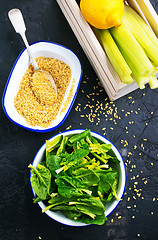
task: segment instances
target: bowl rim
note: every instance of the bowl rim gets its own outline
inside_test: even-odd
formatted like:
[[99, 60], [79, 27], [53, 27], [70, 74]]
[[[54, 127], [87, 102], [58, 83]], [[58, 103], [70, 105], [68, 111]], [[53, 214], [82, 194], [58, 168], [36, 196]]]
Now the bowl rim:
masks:
[[[98, 137], [98, 139], [105, 141], [112, 145], [113, 150], [115, 154], [119, 155], [119, 159], [121, 160], [122, 168], [122, 184], [121, 188], [122, 190], [120, 193], [120, 194], [119, 198], [122, 199], [123, 196], [125, 191], [126, 185], [127, 176], [126, 173], [126, 169], [125, 164], [123, 158], [118, 150], [114, 144], [104, 136], [96, 132], [90, 130], [90, 131], [92, 134], [92, 136]], [[51, 215], [52, 211], [48, 210], [44, 213], [48, 216], [55, 221], [68, 226], [79, 227], [87, 226], [93, 224], [87, 224], [80, 222], [76, 222], [72, 220], [69, 222], [73, 222], [75, 224], [68, 224], [52, 217]], [[58, 136], [63, 134], [68, 135], [80, 133], [86, 130], [87, 129], [72, 129], [70, 130], [66, 130], [62, 132], [56, 134], [52, 137], [47, 140], [51, 140]], [[37, 160], [39, 154], [44, 152], [46, 147], [46, 143], [44, 143], [39, 149], [36, 154], [33, 160], [32, 165], [36, 165], [39, 163], [38, 158]], [[116, 209], [119, 204], [121, 200], [118, 200], [115, 199], [113, 203], [114, 205], [110, 212], [107, 215], [106, 213], [106, 217], [107, 217]], [[42, 210], [45, 206], [43, 202], [43, 201], [41, 201], [37, 203]], [[34, 192], [30, 180], [31, 189], [34, 196]], [[30, 179], [32, 174], [30, 171]]]
[[41, 41], [37, 41], [30, 44], [30, 46], [41, 43], [47, 43], [52, 44], [58, 46], [62, 48], [64, 48], [72, 53], [78, 60], [80, 67], [81, 72], [80, 75], [77, 86], [75, 93], [71, 101], [71, 103], [66, 113], [61, 121], [56, 125], [52, 127], [44, 129], [36, 129], [29, 127], [23, 125], [17, 122], [10, 117], [5, 106], [5, 97], [7, 90], [7, 88], [9, 84], [11, 77], [16, 65], [18, 62], [21, 56], [24, 52], [26, 49], [27, 51], [26, 47], [21, 51], [16, 60], [11, 70], [5, 86], [2, 97], [2, 107], [5, 114], [11, 122], [12, 122], [20, 127], [21, 127], [28, 130], [35, 132], [43, 133], [51, 131], [56, 129], [60, 126], [61, 126], [68, 116], [75, 101], [79, 88], [81, 82], [82, 74], [82, 66], [80, 61], [76, 54], [73, 51], [66, 47], [60, 44], [54, 42], [43, 40]]

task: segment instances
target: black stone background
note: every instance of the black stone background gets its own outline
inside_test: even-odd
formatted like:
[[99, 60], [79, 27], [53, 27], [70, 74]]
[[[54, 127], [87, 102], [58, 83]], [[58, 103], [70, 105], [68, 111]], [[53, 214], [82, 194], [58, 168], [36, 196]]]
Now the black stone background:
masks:
[[[158, 221], [158, 143], [158, 89], [152, 90], [148, 87], [143, 90], [137, 90], [111, 104], [107, 97], [106, 93], [97, 80], [97, 77], [75, 36], [55, 0], [23, 0], [19, 1], [1, 0], [0, 3], [0, 95], [2, 96], [5, 85], [10, 71], [19, 53], [25, 47], [19, 35], [15, 33], [8, 18], [7, 14], [10, 9], [17, 7], [23, 12], [27, 28], [27, 37], [30, 43], [41, 40], [47, 40], [61, 44], [71, 49], [79, 58], [81, 62], [83, 70], [83, 76], [79, 91], [75, 102], [69, 115], [64, 123], [56, 130], [46, 133], [35, 133], [21, 128], [9, 121], [2, 109], [1, 105], [0, 110], [0, 209], [0, 239], [5, 240], [36, 240], [40, 239], [45, 240], [79, 240], [83, 239], [90, 240], [134, 240], [138, 239], [147, 240], [158, 240], [158, 229], [157, 225]], [[125, 193], [123, 199], [115, 211], [108, 217], [108, 221], [103, 226], [71, 227], [63, 225], [54, 221], [45, 214], [42, 214], [38, 205], [34, 205], [32, 201], [32, 194], [29, 179], [29, 171], [27, 167], [33, 160], [36, 153], [44, 141], [60, 131], [70, 127], [72, 129], [81, 128], [85, 129], [88, 128], [101, 134], [105, 134], [108, 139], [113, 142], [123, 155], [124, 160], [127, 166], [127, 181]], [[113, 114], [105, 116], [106, 110], [101, 110], [101, 103], [103, 107], [108, 106], [115, 110], [117, 109], [120, 119], [116, 119], [117, 125], [113, 123], [114, 118]], [[86, 104], [90, 105], [94, 105], [93, 109], [100, 115], [95, 117], [93, 123], [88, 120], [88, 115], [90, 111]], [[158, 0], [151, 0], [152, 4], [158, 13]], [[137, 189], [142, 189], [140, 197], [134, 189], [134, 184]], [[122, 140], [127, 141], [128, 145], [124, 144]], [[80, 107], [81, 111], [76, 110]], [[85, 115], [84, 118], [79, 115]], [[121, 215], [121, 219], [117, 218]]]

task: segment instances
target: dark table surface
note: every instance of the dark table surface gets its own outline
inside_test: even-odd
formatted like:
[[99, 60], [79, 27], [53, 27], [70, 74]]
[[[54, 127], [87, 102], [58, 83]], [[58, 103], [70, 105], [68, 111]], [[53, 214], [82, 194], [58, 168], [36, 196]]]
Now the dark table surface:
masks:
[[[158, 221], [158, 89], [152, 90], [148, 87], [143, 90], [137, 90], [126, 96], [112, 103], [107, 98], [106, 93], [100, 84], [94, 71], [55, 0], [23, 0], [19, 1], [1, 0], [0, 15], [0, 93], [1, 97], [10, 71], [17, 57], [24, 46], [21, 38], [13, 29], [7, 15], [8, 11], [13, 8], [19, 8], [23, 13], [27, 29], [27, 37], [30, 43], [42, 40], [47, 40], [61, 44], [71, 49], [77, 55], [81, 62], [83, 71], [82, 82], [75, 102], [69, 115], [64, 123], [56, 130], [46, 133], [36, 133], [23, 129], [9, 121], [5, 115], [1, 106], [0, 123], [0, 137], [1, 141], [0, 146], [0, 239], [4, 240], [36, 240], [40, 239], [45, 240], [79, 240], [83, 239], [88, 240], [134, 240], [138, 239], [145, 240], [158, 240], [158, 229], [157, 225]], [[109, 216], [107, 221], [103, 226], [71, 227], [63, 225], [54, 221], [45, 214], [42, 214], [39, 206], [33, 204], [32, 199], [33, 198], [30, 185], [28, 164], [32, 162], [37, 151], [47, 138], [48, 139], [60, 131], [63, 131], [70, 128], [73, 129], [79, 128], [84, 129], [88, 128], [105, 136], [112, 141], [122, 154], [127, 168], [127, 181], [125, 193], [123, 199], [115, 211]], [[152, 4], [158, 13], [158, 1], [152, 0]], [[91, 114], [91, 108], [95, 114], [93, 120]]]

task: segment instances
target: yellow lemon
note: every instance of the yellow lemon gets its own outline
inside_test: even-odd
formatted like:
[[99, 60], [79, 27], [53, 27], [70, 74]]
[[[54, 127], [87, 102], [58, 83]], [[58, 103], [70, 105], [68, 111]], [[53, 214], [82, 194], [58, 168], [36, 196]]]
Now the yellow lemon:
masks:
[[93, 26], [96, 28], [103, 29], [107, 29], [116, 26], [117, 28], [120, 24], [121, 26], [122, 21], [121, 21], [124, 10], [124, 5], [123, 0], [81, 0], [80, 3], [80, 8], [83, 15], [87, 21], [88, 22]]

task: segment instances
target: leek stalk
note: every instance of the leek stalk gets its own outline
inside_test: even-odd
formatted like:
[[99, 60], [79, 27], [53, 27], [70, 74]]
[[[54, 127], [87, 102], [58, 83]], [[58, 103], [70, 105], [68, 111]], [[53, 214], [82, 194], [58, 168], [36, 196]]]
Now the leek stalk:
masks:
[[145, 88], [145, 84], [149, 83], [149, 77], [151, 76], [148, 76], [144, 74], [145, 75], [140, 75], [133, 66], [133, 64], [130, 60], [127, 54], [122, 50], [123, 55], [126, 60], [128, 63], [132, 70], [132, 74], [134, 78], [140, 89], [144, 89]]
[[123, 54], [125, 58], [132, 70], [132, 74], [140, 89], [144, 89], [145, 88], [145, 84], [149, 83], [151, 89], [153, 89], [158, 88], [158, 81], [155, 75], [144, 75], [146, 74], [142, 75], [138, 74], [138, 72], [134, 69], [132, 64], [130, 60], [125, 52], [123, 52]]
[[158, 88], [158, 78], [157, 80], [156, 76], [150, 76], [149, 79], [149, 84], [151, 89], [153, 89]]
[[123, 57], [120, 51], [110, 33], [108, 30], [103, 30], [97, 29], [95, 28], [94, 30], [104, 49], [109, 59], [117, 73], [123, 83], [128, 84], [133, 82], [133, 78], [131, 76], [132, 71], [131, 70]]
[[129, 16], [127, 17], [133, 19], [134, 22], [133, 23], [134, 25], [135, 21], [137, 21], [144, 31], [148, 36], [155, 46], [158, 48], [158, 39], [154, 32], [153, 31], [146, 23], [139, 14], [136, 13], [138, 12], [136, 12], [130, 7], [125, 4], [124, 9], [124, 15]]
[[150, 77], [152, 76], [145, 76], [147, 75], [140, 76], [137, 72], [133, 71], [133, 76], [138, 85], [140, 89], [144, 89], [146, 84], [149, 83]]
[[[130, 67], [133, 73], [133, 69], [137, 74], [138, 75], [142, 76], [144, 75], [149, 76], [155, 73], [155, 69], [146, 55], [144, 51], [131, 32], [128, 28], [123, 22], [120, 26], [116, 28], [114, 27], [110, 29], [110, 32], [118, 46], [122, 54], [125, 58], [126, 61]], [[126, 56], [123, 54], [126, 53]], [[128, 58], [128, 62], [127, 60]], [[130, 61], [130, 65], [129, 63]]]
[[122, 21], [129, 29], [133, 34], [136, 39], [144, 50], [145, 50], [146, 54], [153, 63], [157, 66], [158, 66], [158, 47], [154, 44], [150, 38], [146, 33], [140, 24], [140, 18], [137, 13], [133, 14], [134, 10], [130, 8], [131, 7], [125, 5], [125, 8]]

